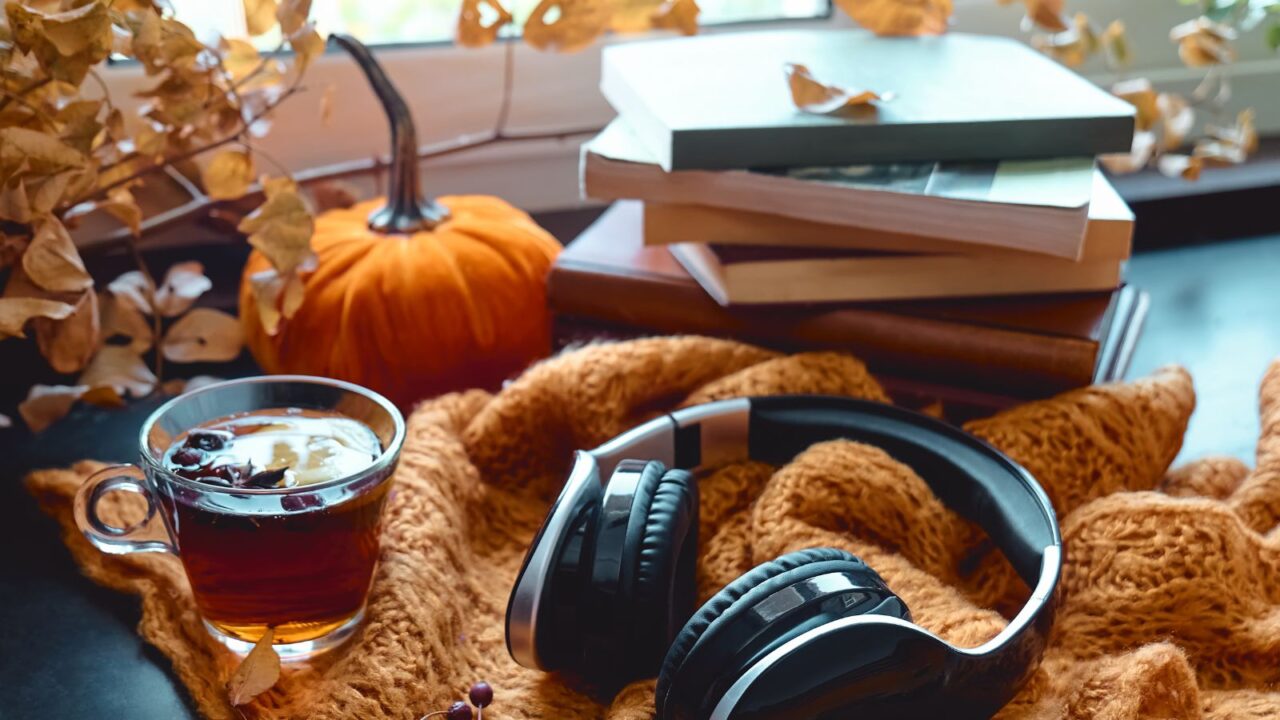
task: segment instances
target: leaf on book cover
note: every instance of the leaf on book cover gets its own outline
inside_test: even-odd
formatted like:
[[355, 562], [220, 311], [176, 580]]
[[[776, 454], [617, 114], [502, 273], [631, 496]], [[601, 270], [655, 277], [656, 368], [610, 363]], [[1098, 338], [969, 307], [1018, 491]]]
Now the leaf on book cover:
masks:
[[1157, 168], [1163, 175], [1193, 181], [1199, 178], [1203, 165], [1202, 157], [1168, 153], [1161, 156], [1157, 162]]
[[835, 4], [861, 26], [879, 35], [931, 35], [945, 32], [953, 10], [952, 0], [835, 0]]
[[227, 683], [228, 699], [233, 706], [244, 705], [260, 694], [271, 688], [278, 681], [281, 670], [281, 660], [272, 647], [274, 632], [272, 628], [268, 630], [241, 662]]
[[1116, 174], [1126, 174], [1135, 172], [1145, 167], [1153, 157], [1156, 145], [1156, 137], [1153, 131], [1139, 131], [1134, 134], [1133, 144], [1129, 153], [1123, 153], [1107, 154], [1099, 156], [1098, 161], [1109, 171]]
[[462, 46], [472, 48], [485, 47], [495, 42], [502, 28], [512, 22], [514, 16], [497, 0], [463, 0], [459, 14], [455, 32], [455, 41]]
[[698, 31], [698, 19], [700, 12], [700, 8], [695, 0], [668, 0], [652, 12], [651, 21], [654, 28], [675, 30], [686, 36], [696, 35]]
[[536, 49], [563, 52], [574, 52], [590, 46], [609, 26], [613, 12], [613, 0], [541, 0], [523, 26], [523, 36], [526, 42]]
[[891, 99], [889, 94], [882, 95], [870, 90], [852, 90], [819, 81], [805, 65], [797, 63], [786, 63], [785, 70], [793, 101], [796, 107], [805, 112], [816, 114], [834, 114], [848, 109], [868, 106], [874, 101]]
[[1189, 67], [1200, 67], [1230, 63], [1235, 60], [1236, 54], [1231, 44], [1237, 37], [1236, 30], [1226, 25], [1215, 22], [1204, 16], [1176, 25], [1170, 32], [1170, 40], [1178, 45], [1179, 58]]

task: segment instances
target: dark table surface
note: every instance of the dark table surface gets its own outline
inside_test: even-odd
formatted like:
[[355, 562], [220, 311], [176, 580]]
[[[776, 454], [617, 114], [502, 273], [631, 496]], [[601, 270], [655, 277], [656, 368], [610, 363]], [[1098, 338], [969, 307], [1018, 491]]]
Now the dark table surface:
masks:
[[[79, 410], [52, 430], [34, 438], [20, 428], [0, 431], [0, 634], [0, 718], [171, 720], [193, 715], [189, 701], [161, 654], [142, 642], [134, 630], [141, 614], [137, 600], [96, 586], [80, 575], [58, 537], [56, 525], [40, 513], [20, 482], [28, 469], [66, 465], [79, 458], [126, 461], [134, 456], [136, 431], [155, 403], [142, 402], [120, 411]], [[1256, 386], [1267, 363], [1280, 355], [1280, 235], [1140, 253], [1130, 262], [1129, 280], [1151, 292], [1152, 306], [1129, 376], [1135, 377], [1167, 363], [1181, 363], [1193, 372], [1199, 400], [1181, 459], [1212, 453], [1251, 459], [1258, 425]], [[6, 395], [26, 391], [5, 385]], [[252, 366], [243, 362], [238, 369], [246, 373]]]

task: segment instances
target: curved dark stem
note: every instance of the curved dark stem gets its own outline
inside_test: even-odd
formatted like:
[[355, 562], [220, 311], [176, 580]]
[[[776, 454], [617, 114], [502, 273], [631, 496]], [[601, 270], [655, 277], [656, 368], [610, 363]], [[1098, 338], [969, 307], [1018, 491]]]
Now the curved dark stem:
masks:
[[388, 117], [392, 142], [392, 163], [387, 198], [387, 205], [371, 214], [369, 222], [371, 228], [380, 232], [411, 232], [431, 229], [448, 218], [448, 211], [434, 201], [425, 198], [421, 188], [416, 131], [409, 108], [365, 44], [348, 35], [334, 34], [329, 38], [349, 53], [365, 74]]

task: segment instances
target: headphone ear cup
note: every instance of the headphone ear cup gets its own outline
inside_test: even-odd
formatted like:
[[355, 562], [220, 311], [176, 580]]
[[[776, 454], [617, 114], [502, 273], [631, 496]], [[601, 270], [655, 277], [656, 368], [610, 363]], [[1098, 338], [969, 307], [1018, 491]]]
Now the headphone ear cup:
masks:
[[633, 588], [633, 631], [631, 640], [643, 665], [643, 672], [651, 674], [657, 670], [670, 643], [694, 609], [699, 510], [697, 484], [689, 472], [677, 469], [664, 472], [654, 491], [645, 519], [645, 525], [636, 560]]
[[[867, 591], [865, 597], [874, 601], [859, 604], [860, 609], [841, 609], [838, 614], [854, 614], [871, 611], [909, 619], [909, 612], [875, 572], [853, 555], [834, 548], [814, 548], [790, 553], [770, 562], [763, 563], [735, 580], [706, 602], [691, 618], [674, 640], [662, 665], [654, 694], [658, 718], [691, 718], [704, 716], [702, 704], [724, 687], [726, 680], [735, 679], [758, 650], [765, 646], [775, 646], [808, 629], [805, 623], [775, 619], [762, 624], [758, 616], [750, 611], [759, 603], [777, 592], [822, 575], [840, 573], [848, 576], [854, 585]], [[808, 614], [808, 620], [822, 622], [822, 614]]]

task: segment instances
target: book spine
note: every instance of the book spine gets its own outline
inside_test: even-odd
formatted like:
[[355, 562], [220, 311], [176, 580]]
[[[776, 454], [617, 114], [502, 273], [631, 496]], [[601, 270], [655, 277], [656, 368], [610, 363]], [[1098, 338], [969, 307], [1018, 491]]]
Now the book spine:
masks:
[[549, 302], [556, 315], [586, 319], [661, 334], [699, 334], [734, 338], [786, 351], [831, 350], [849, 352], [864, 360], [873, 371], [973, 388], [1008, 396], [1039, 397], [1091, 383], [1099, 346], [1090, 340], [1019, 332], [1006, 329], [894, 314], [869, 308], [844, 308], [831, 310], [758, 308], [730, 310], [719, 306], [696, 285], [604, 273], [598, 268], [576, 268], [561, 264], [554, 268], [549, 279]]

